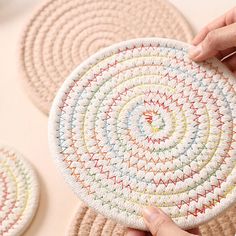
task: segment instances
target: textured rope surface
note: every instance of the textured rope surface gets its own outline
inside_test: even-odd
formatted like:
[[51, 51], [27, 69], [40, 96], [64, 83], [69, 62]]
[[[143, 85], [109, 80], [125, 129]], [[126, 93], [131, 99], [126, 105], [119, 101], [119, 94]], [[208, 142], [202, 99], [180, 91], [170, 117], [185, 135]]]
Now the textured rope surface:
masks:
[[[101, 236], [121, 236], [125, 235], [125, 227], [118, 224], [113, 221], [107, 219], [101, 215], [96, 214], [95, 212], [84, 205], [81, 205], [78, 209], [75, 215], [69, 228], [67, 236], [94, 236], [92, 235]], [[200, 226], [201, 236], [235, 236], [236, 230], [236, 208], [235, 206], [228, 210], [222, 215], [212, 220], [204, 225]]]
[[235, 236], [236, 232], [236, 206], [234, 206], [228, 210], [222, 215], [212, 220], [208, 223], [200, 227], [200, 230], [202, 234], [202, 236]]
[[85, 59], [102, 48], [117, 42], [133, 38], [144, 37], [162, 37], [175, 38], [182, 41], [190, 41], [192, 38], [192, 33], [188, 25], [178, 11], [166, 1], [162, 0], [114, 0], [110, 1], [102, 0], [52, 0], [46, 2], [34, 15], [28, 25], [22, 38], [20, 54], [20, 63], [23, 73], [23, 81], [30, 96], [38, 107], [47, 114], [53, 99], [59, 87], [72, 70]]
[[39, 191], [38, 183], [34, 172], [31, 167], [21, 156], [10, 149], [2, 146], [0, 148], [0, 236], [17, 236], [22, 234], [30, 223], [36, 211], [38, 205]]
[[135, 228], [146, 229], [140, 214], [141, 208], [146, 205], [157, 205], [173, 218], [177, 224], [184, 228], [190, 228], [207, 221], [221, 212], [235, 201], [235, 187], [236, 177], [235, 173], [236, 123], [236, 111], [235, 80], [229, 71], [217, 60], [210, 60], [201, 64], [197, 64], [189, 60], [187, 52], [188, 48], [186, 44], [172, 40], [152, 38], [127, 41], [105, 49], [96, 54], [80, 65], [67, 79], [58, 93], [52, 107], [49, 121], [49, 134], [51, 150], [66, 179], [80, 198], [97, 211], [119, 222]]
[[125, 232], [125, 228], [118, 224], [117, 224], [113, 221], [107, 219], [101, 215], [97, 214], [86, 206], [85, 205], [81, 205], [78, 209], [70, 226], [69, 231], [67, 235], [70, 236], [95, 236], [93, 235], [100, 236], [124, 236]]

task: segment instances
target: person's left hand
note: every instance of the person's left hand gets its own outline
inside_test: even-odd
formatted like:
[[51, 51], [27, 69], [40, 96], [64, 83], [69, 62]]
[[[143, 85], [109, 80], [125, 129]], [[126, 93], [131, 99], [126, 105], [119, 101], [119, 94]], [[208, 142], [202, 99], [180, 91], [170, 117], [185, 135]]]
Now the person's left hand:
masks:
[[148, 207], [143, 210], [143, 214], [144, 220], [147, 226], [151, 233], [146, 232], [133, 229], [127, 229], [126, 236], [144, 236], [148, 235], [159, 236], [193, 236], [200, 235], [199, 231], [198, 229], [194, 229], [186, 231], [183, 230], [176, 225], [162, 210], [155, 207]]

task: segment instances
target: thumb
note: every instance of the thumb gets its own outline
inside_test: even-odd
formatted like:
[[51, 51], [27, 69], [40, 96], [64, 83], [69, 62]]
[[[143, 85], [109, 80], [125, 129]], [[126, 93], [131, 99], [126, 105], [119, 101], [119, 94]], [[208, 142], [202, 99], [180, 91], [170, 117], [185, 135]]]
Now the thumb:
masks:
[[196, 46], [191, 48], [189, 51], [189, 57], [195, 61], [202, 61], [211, 57], [219, 55], [222, 51], [224, 52], [225, 50], [234, 48], [236, 45], [236, 39], [235, 35], [236, 29], [236, 23], [230, 25], [210, 31], [202, 42]]
[[148, 207], [143, 210], [143, 214], [144, 220], [146, 224], [153, 236], [192, 236], [192, 235], [181, 229], [165, 214], [162, 210], [154, 207]]

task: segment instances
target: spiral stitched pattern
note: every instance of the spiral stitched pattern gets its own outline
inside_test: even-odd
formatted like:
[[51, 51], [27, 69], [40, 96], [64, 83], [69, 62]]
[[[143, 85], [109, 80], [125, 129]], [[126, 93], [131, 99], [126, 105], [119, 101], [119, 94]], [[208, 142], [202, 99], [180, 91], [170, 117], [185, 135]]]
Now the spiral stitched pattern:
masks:
[[163, 39], [153, 38], [127, 41], [108, 48], [93, 56], [77, 68], [64, 83], [57, 95], [50, 114], [49, 133], [51, 150], [67, 180], [80, 198], [97, 211], [128, 226], [142, 229], [146, 229], [141, 216], [141, 208], [147, 205], [155, 205], [161, 208], [174, 219], [177, 224], [184, 228], [193, 227], [210, 219], [231, 205], [235, 198], [236, 123], [235, 122], [236, 111], [235, 80], [228, 70], [219, 62], [215, 59], [199, 64], [190, 61], [187, 54], [188, 46], [178, 41]]
[[21, 235], [30, 223], [36, 211], [38, 205], [38, 201], [39, 189], [37, 180], [33, 170], [30, 166], [21, 156], [10, 149], [2, 146], [0, 148], [0, 236], [14, 236]]
[[114, 0], [110, 1], [102, 0], [51, 0], [42, 5], [34, 15], [28, 24], [22, 37], [20, 53], [20, 63], [23, 74], [23, 81], [30, 96], [38, 107], [44, 112], [48, 113], [55, 94], [62, 83], [72, 70], [85, 59], [100, 49], [120, 41], [141, 37], [152, 37], [156, 36], [160, 37], [175, 38], [182, 41], [190, 41], [192, 38], [192, 33], [187, 23], [178, 11], [170, 4], [166, 1], [162, 0]]

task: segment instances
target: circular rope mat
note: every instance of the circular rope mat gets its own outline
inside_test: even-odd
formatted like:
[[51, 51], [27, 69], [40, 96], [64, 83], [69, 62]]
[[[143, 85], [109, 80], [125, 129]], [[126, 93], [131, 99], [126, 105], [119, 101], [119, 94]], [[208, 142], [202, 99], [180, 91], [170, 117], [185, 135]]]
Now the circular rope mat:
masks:
[[190, 41], [192, 38], [192, 32], [182, 16], [175, 8], [166, 1], [162, 0], [115, 0], [111, 1], [101, 0], [52, 0], [47, 2], [38, 9], [28, 24], [22, 38], [20, 54], [20, 63], [23, 74], [23, 81], [30, 96], [34, 102], [43, 112], [48, 113], [52, 102], [59, 87], [72, 70], [85, 59], [100, 49], [117, 42], [133, 38], [144, 37], [152, 37], [156, 36], [161, 37], [175, 38], [182, 41]]
[[228, 210], [222, 215], [212, 220], [206, 224], [201, 226], [200, 229], [202, 236], [235, 236], [236, 232], [236, 206], [234, 206]]
[[147, 205], [155, 205], [162, 208], [182, 228], [192, 228], [209, 220], [230, 206], [236, 199], [236, 171], [235, 167], [236, 157], [236, 84], [233, 75], [216, 58], [200, 64], [192, 62], [188, 57], [188, 45], [174, 40], [152, 38], [132, 40], [120, 43], [107, 48], [94, 55], [77, 67], [64, 83], [56, 96], [50, 113], [49, 124], [49, 142], [52, 153], [58, 165], [68, 182], [81, 199], [98, 212], [111, 219], [133, 228], [146, 229], [140, 210]]
[[113, 221], [109, 220], [101, 215], [97, 214], [86, 206], [85, 205], [81, 205], [77, 211], [71, 224], [69, 230], [68, 236], [95, 236], [93, 235], [102, 236], [124, 236], [125, 234], [125, 229], [122, 225], [117, 224]]
[[14, 236], [21, 235], [29, 225], [37, 209], [38, 203], [39, 193], [39, 189], [37, 180], [34, 172], [31, 167], [21, 156], [22, 155], [17, 154], [12, 150], [8, 148], [1, 146], [0, 149], [0, 223], [0, 235], [5, 236]]
[[[95, 235], [100, 236], [125, 236], [126, 228], [96, 213], [85, 205], [81, 205], [78, 209], [71, 224], [69, 229], [68, 236], [91, 236]], [[235, 236], [236, 230], [236, 208], [235, 206], [228, 210], [222, 215], [212, 220], [204, 225], [200, 226], [201, 236]]]

